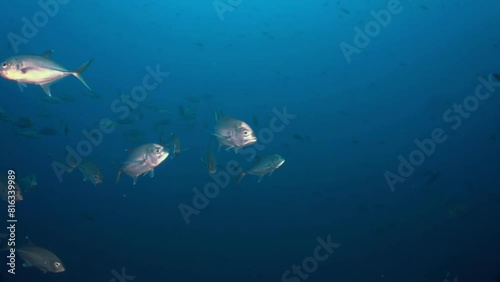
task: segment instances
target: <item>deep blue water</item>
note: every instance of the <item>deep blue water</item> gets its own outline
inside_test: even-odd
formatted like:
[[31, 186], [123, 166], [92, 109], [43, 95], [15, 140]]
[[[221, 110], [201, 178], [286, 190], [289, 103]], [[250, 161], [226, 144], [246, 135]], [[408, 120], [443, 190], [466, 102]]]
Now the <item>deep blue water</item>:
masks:
[[[18, 180], [35, 173], [39, 185], [16, 204], [16, 244], [25, 244], [27, 235], [35, 244], [53, 251], [64, 263], [66, 272], [44, 274], [35, 268], [23, 268], [21, 259], [17, 256], [15, 276], [6, 272], [6, 252], [2, 252], [2, 281], [130, 281], [196, 281], [374, 281], [389, 282], [500, 281], [500, 192], [499, 188], [500, 88], [493, 75], [500, 72], [500, 2], [492, 0], [474, 1], [343, 1], [339, 0], [303, 1], [79, 1], [53, 2], [51, 16], [35, 1], [2, 2], [0, 60], [16, 55], [37, 54], [54, 49], [53, 59], [72, 71], [89, 59], [95, 60], [82, 75], [100, 99], [84, 95], [90, 92], [74, 77], [65, 78], [51, 86], [53, 96], [66, 100], [56, 104], [42, 100], [46, 95], [39, 86], [30, 85], [21, 92], [15, 82], [0, 78], [1, 108], [15, 120], [23, 116], [36, 122], [33, 129], [54, 128], [58, 133], [33, 139], [20, 136], [12, 123], [0, 121], [0, 170], [14, 169]], [[222, 150], [216, 154], [220, 165], [218, 176], [231, 172], [224, 164], [236, 161], [244, 169], [251, 167], [251, 150], [261, 157], [276, 152], [287, 159], [283, 166], [257, 184], [257, 176], [247, 175], [238, 186], [234, 177], [208, 200], [200, 200], [193, 191], [214, 182], [202, 161], [215, 120], [214, 113], [219, 108], [227, 115], [246, 121], [256, 132], [260, 141], [237, 154]], [[52, 166], [55, 161], [63, 162], [68, 146], [74, 149], [86, 139], [82, 131], [96, 129], [103, 117], [118, 121], [123, 113], [112, 109], [116, 99], [143, 83], [148, 67], [168, 74], [128, 116], [133, 124], [120, 124], [92, 148], [89, 157], [101, 168], [105, 182], [96, 186], [84, 181], [78, 171], [64, 175], [60, 182]], [[154, 177], [141, 176], [135, 186], [126, 174], [115, 186], [116, 166], [127, 158], [127, 150], [145, 143], [158, 143], [162, 132], [165, 139], [174, 132], [187, 150], [157, 166]], [[415, 161], [411, 173], [401, 176], [399, 156]], [[328, 239], [337, 244], [330, 252], [320, 247], [321, 259], [314, 259], [315, 249]], [[178, 208], [181, 204], [198, 207], [187, 221]], [[425, 141], [430, 151], [424, 154], [415, 143], [434, 137], [436, 141]], [[1, 221], [7, 222], [7, 204], [2, 201]], [[289, 114], [284, 125], [275, 113], [285, 111]], [[169, 124], [159, 127], [156, 123], [167, 118]], [[129, 276], [125, 280], [115, 275], [123, 271]], [[359, 38], [358, 28], [370, 34]], [[136, 138], [125, 137], [132, 131], [140, 135]], [[380, 15], [381, 23], [374, 22], [374, 14]], [[388, 184], [387, 175], [392, 175], [393, 185]], [[349, 45], [351, 55], [341, 51]], [[292, 266], [301, 266], [301, 275]], [[37, 30], [27, 30], [27, 22]]]

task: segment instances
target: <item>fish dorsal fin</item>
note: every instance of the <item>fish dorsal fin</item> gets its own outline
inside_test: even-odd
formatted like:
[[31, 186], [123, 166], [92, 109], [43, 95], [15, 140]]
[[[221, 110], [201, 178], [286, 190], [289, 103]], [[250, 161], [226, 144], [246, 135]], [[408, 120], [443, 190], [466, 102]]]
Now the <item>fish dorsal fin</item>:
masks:
[[215, 113], [215, 120], [216, 122], [222, 118], [224, 116], [221, 109], [220, 108], [216, 110]]
[[41, 56], [45, 58], [50, 58], [54, 51], [55, 50], [49, 50], [45, 52], [40, 55]]

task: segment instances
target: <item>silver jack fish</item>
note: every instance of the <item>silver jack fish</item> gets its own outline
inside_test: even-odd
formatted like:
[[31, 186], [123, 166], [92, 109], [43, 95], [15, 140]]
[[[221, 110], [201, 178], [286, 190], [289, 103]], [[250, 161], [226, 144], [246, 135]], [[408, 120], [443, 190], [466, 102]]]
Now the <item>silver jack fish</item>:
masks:
[[40, 270], [45, 273], [49, 272], [53, 273], [57, 273], [64, 272], [65, 268], [61, 261], [55, 254], [48, 250], [37, 246], [30, 241], [28, 245], [16, 248], [16, 252], [24, 261], [23, 267], [34, 267]]
[[237, 153], [242, 147], [250, 145], [256, 142], [257, 138], [254, 132], [250, 126], [246, 123], [240, 120], [235, 119], [227, 116], [223, 116], [222, 112], [220, 110], [215, 113], [215, 117], [216, 123], [214, 127], [214, 133], [212, 133], [217, 139], [219, 146], [219, 150], [223, 145], [227, 146], [226, 151], [232, 149]]
[[49, 96], [51, 96], [50, 85], [67, 76], [72, 75], [79, 79], [90, 91], [91, 89], [80, 74], [91, 64], [92, 60], [88, 61], [74, 71], [69, 71], [51, 59], [50, 57], [54, 50], [50, 50], [40, 55], [23, 55], [11, 57], [2, 62], [0, 68], [0, 75], [5, 78], [10, 80], [17, 81], [21, 92], [26, 85], [27, 84], [31, 84], [40, 85], [44, 91]]
[[272, 175], [272, 173], [284, 163], [285, 159], [281, 156], [277, 154], [272, 154], [258, 159], [252, 167], [248, 171], [244, 171], [240, 172], [240, 175], [237, 181], [239, 183], [246, 174], [250, 174], [259, 176], [258, 183], [260, 183], [263, 177], [267, 174]]
[[129, 175], [133, 178], [133, 184], [135, 185], [137, 181], [138, 176], [143, 175], [149, 173], [152, 178], [154, 175], [154, 168], [160, 164], [168, 157], [169, 153], [163, 146], [153, 143], [142, 145], [130, 151], [129, 155], [122, 168], [118, 170], [116, 181], [118, 183], [121, 173], [123, 172]]
[[83, 177], [83, 181], [87, 181], [91, 182], [95, 186], [103, 183], [103, 177], [102, 173], [99, 168], [93, 161], [89, 160], [87, 160], [83, 161], [83, 163], [79, 165], [74, 158], [70, 155], [68, 155], [67, 159], [68, 159], [70, 163], [70, 167], [68, 168], [67, 173], [71, 173], [76, 167], [82, 173]]

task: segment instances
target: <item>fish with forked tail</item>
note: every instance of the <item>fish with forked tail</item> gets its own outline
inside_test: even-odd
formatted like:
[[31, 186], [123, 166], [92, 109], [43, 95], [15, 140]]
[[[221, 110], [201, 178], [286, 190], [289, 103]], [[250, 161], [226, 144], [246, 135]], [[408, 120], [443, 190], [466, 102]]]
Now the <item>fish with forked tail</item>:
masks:
[[260, 183], [263, 177], [267, 174], [271, 175], [277, 169], [285, 162], [285, 159], [281, 156], [277, 154], [272, 154], [262, 158], [258, 158], [252, 167], [247, 171], [241, 171], [236, 183], [240, 183], [242, 179], [246, 174], [250, 174], [259, 176], [258, 183]]
[[2, 62], [0, 66], [0, 75], [5, 78], [10, 80], [17, 81], [21, 92], [26, 85], [27, 84], [33, 84], [41, 86], [45, 93], [49, 96], [51, 96], [50, 85], [65, 77], [72, 75], [79, 79], [90, 91], [91, 89], [80, 74], [90, 65], [93, 60], [88, 61], [74, 71], [69, 71], [54, 61], [50, 58], [54, 50], [50, 50], [40, 55], [22, 55], [11, 57]]
[[242, 147], [251, 145], [257, 142], [257, 138], [254, 132], [250, 126], [246, 123], [240, 120], [235, 119], [231, 117], [224, 116], [220, 110], [215, 113], [215, 117], [216, 123], [214, 127], [214, 133], [212, 133], [217, 139], [219, 143], [219, 151], [222, 145], [227, 146], [226, 150], [234, 149], [237, 154]]
[[67, 173], [70, 173], [76, 168], [82, 173], [83, 177], [83, 181], [88, 181], [95, 186], [103, 183], [103, 177], [102, 173], [97, 165], [93, 161], [89, 159], [85, 160], [80, 164], [68, 153], [67, 159], [70, 165], [68, 169], [67, 168]]
[[[59, 258], [53, 253], [45, 248], [39, 247], [34, 244], [26, 237], [29, 241], [28, 244], [18, 247], [17, 246], [15, 250], [16, 254], [20, 256], [24, 260], [23, 267], [33, 267], [38, 269], [44, 273], [50, 272], [53, 273], [60, 273], [65, 271], [65, 268], [60, 258]], [[0, 239], [0, 250], [4, 250], [7, 249], [6, 242], [7, 242], [5, 234], [0, 234], [1, 239], [3, 236], [3, 240]]]
[[133, 178], [133, 184], [135, 185], [137, 181], [138, 176], [143, 175], [149, 173], [152, 178], [154, 175], [154, 168], [161, 164], [169, 155], [169, 152], [163, 146], [153, 143], [141, 145], [130, 151], [127, 159], [124, 163], [124, 166], [118, 170], [116, 179], [116, 183], [118, 183], [121, 173], [123, 172], [129, 175]]

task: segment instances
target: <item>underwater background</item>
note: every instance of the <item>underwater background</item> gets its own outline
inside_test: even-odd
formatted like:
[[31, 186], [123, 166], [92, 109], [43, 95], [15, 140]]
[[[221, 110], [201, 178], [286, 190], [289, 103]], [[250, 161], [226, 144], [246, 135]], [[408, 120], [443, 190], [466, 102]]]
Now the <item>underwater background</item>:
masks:
[[[38, 54], [54, 49], [53, 59], [71, 71], [90, 59], [94, 60], [83, 75], [92, 92], [72, 76], [53, 84], [51, 100], [37, 85], [29, 85], [22, 93], [15, 82], [1, 78], [0, 170], [14, 170], [25, 197], [16, 203], [16, 245], [30, 241], [57, 254], [67, 271], [45, 274], [35, 268], [25, 268], [17, 255], [15, 276], [7, 272], [7, 252], [2, 252], [1, 274], [3, 281], [293, 281], [380, 281], [389, 282], [500, 281], [500, 181], [499, 176], [500, 142], [500, 83], [493, 81], [500, 70], [500, 1], [431, 0], [371, 1], [314, 0], [264, 1], [260, 0], [180, 1], [2, 1], [0, 53], [3, 60], [15, 55]], [[155, 169], [154, 177], [140, 176], [136, 185], [124, 173], [115, 185], [116, 169], [127, 157], [127, 150], [146, 143], [160, 143], [174, 132], [185, 148], [178, 157], [167, 159]], [[86, 137], [82, 131], [96, 131], [104, 118], [117, 122], [115, 129], [93, 145], [88, 156], [103, 172], [103, 184], [92, 185], [77, 171], [58, 177], [53, 163], [64, 163], [68, 147], [75, 149]], [[219, 108], [224, 114], [248, 122], [260, 141], [239, 153], [217, 149], [213, 136], [214, 114]], [[258, 177], [248, 174], [240, 183], [226, 163], [237, 162], [242, 169], [250, 169], [254, 157], [275, 153], [285, 157], [285, 164], [258, 183]], [[112, 106], [122, 95], [143, 84], [143, 77], [158, 69], [167, 74], [124, 118]], [[216, 152], [220, 174], [208, 175], [204, 157], [208, 146]], [[232, 176], [206, 198], [204, 187], [223, 174]], [[2, 201], [1, 221], [8, 222], [7, 203]], [[476, 98], [479, 84], [488, 97]], [[188, 205], [192, 214], [187, 217], [181, 210]], [[38, 184], [27, 188], [34, 176]], [[316, 256], [318, 245], [321, 249], [322, 259]], [[407, 165], [411, 156], [417, 165]], [[25, 27], [29, 21], [36, 30]]]

